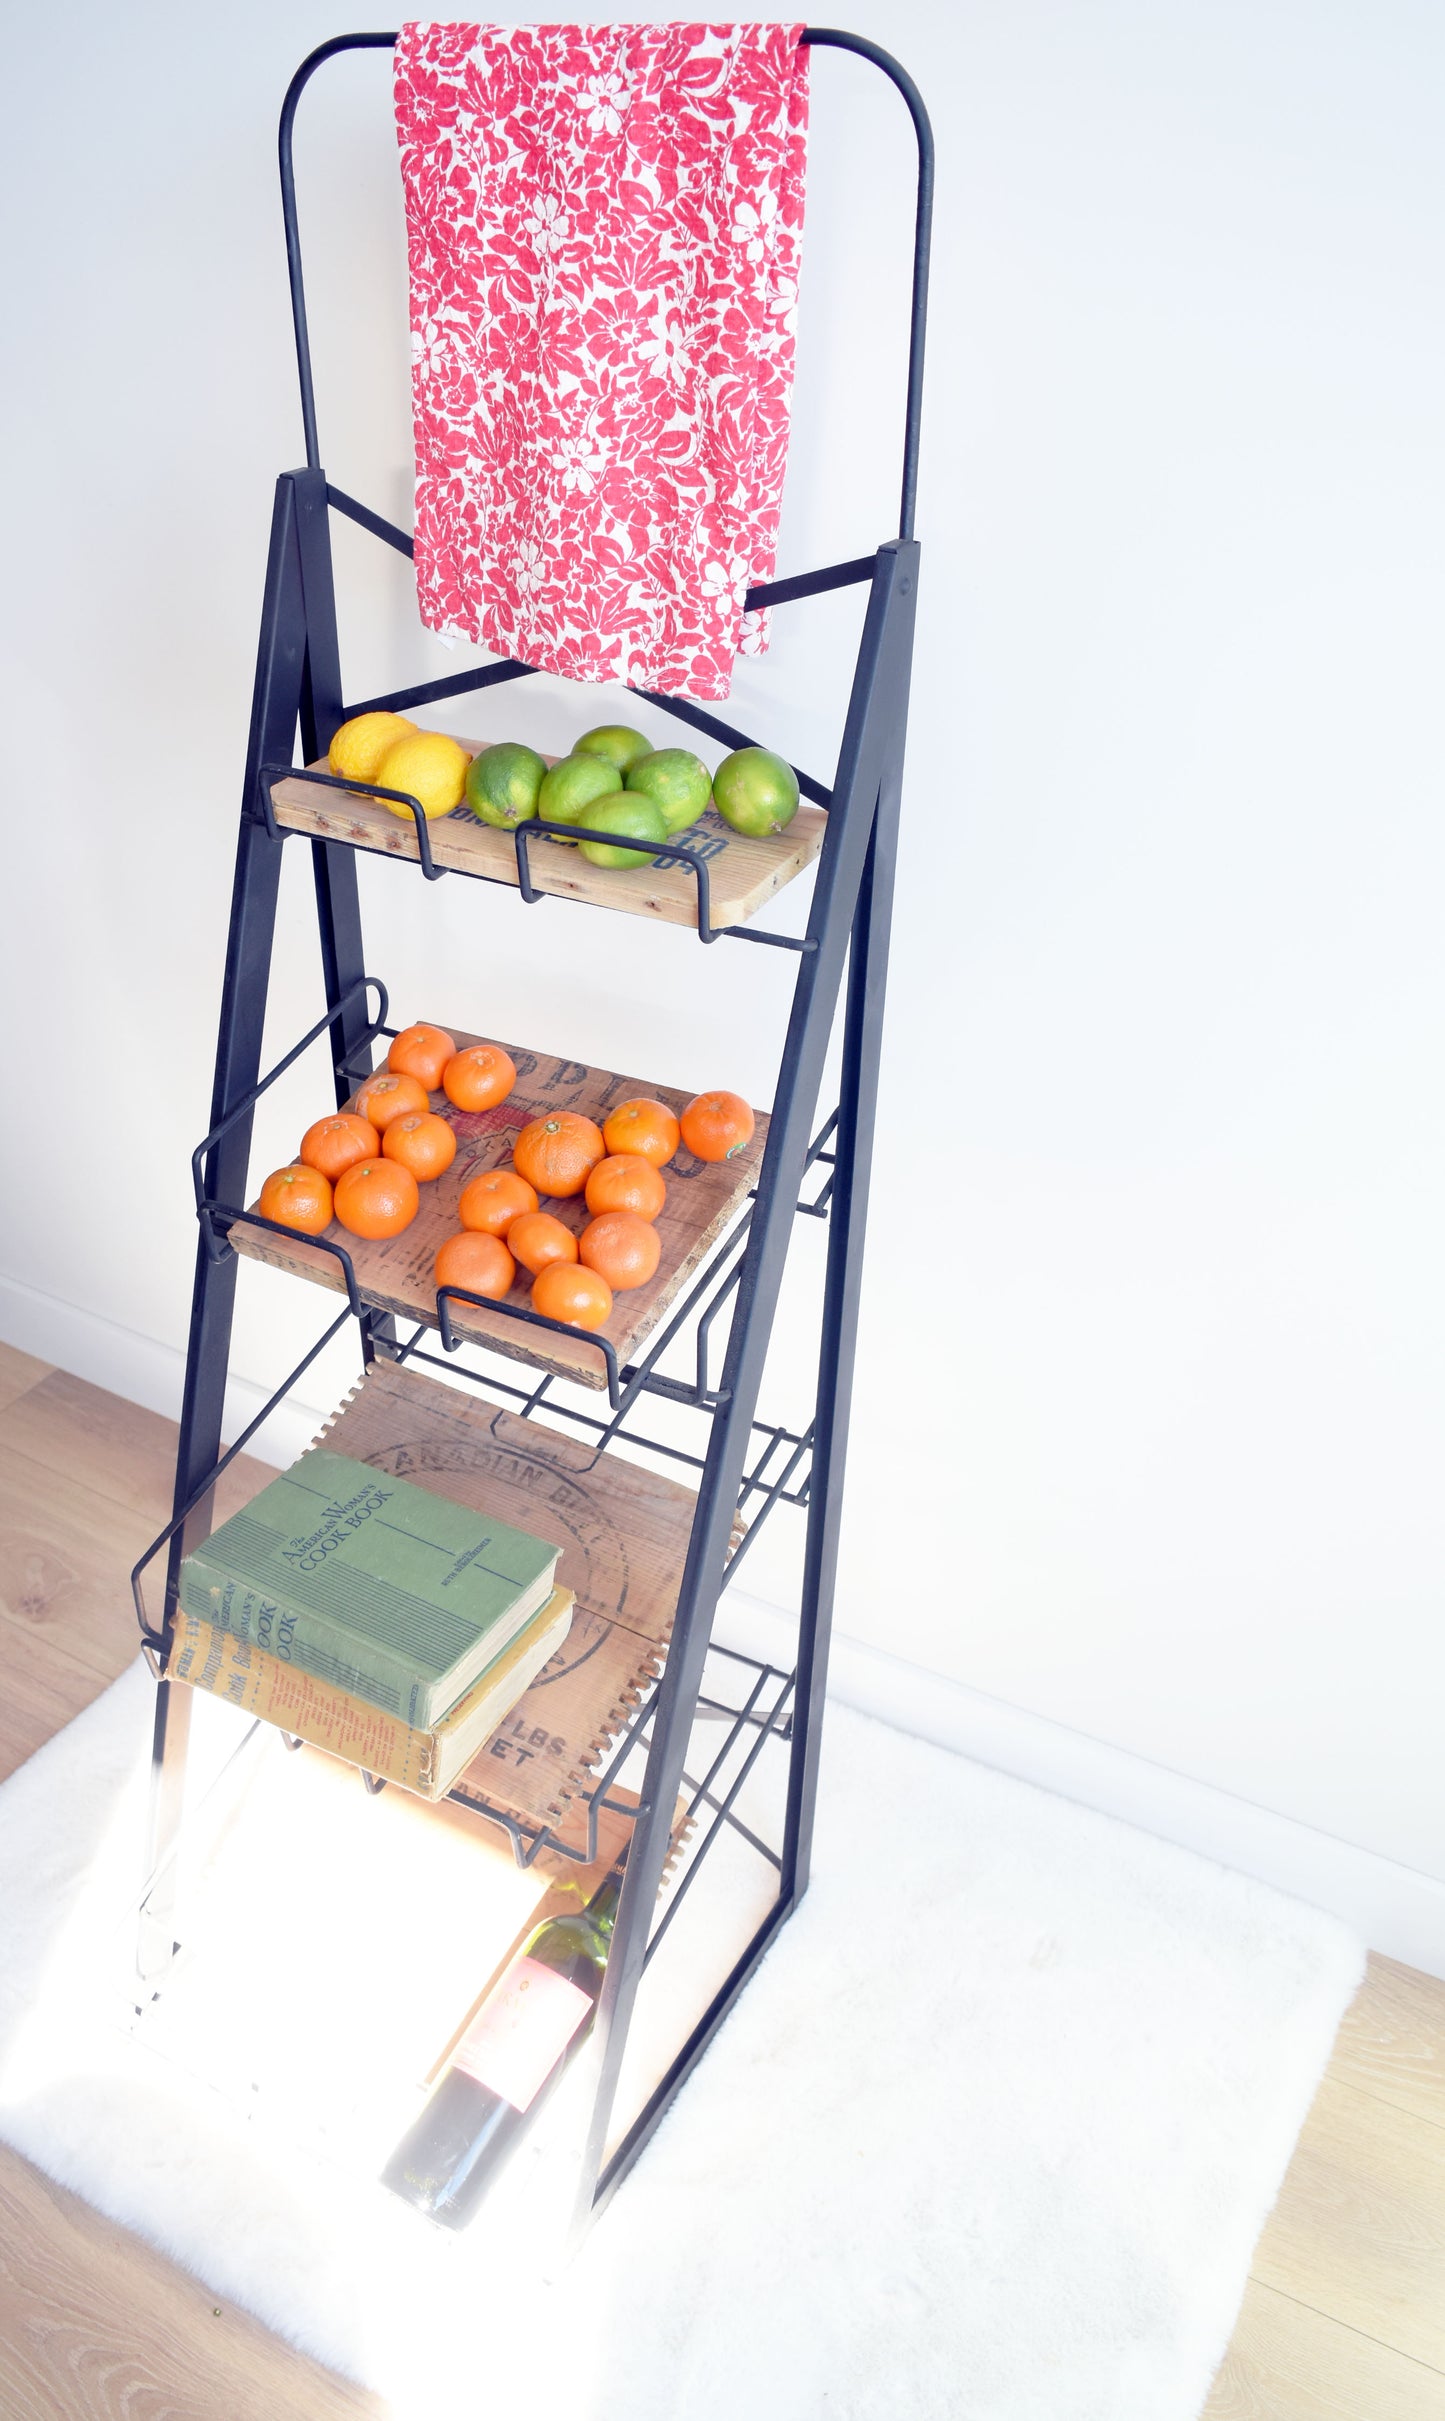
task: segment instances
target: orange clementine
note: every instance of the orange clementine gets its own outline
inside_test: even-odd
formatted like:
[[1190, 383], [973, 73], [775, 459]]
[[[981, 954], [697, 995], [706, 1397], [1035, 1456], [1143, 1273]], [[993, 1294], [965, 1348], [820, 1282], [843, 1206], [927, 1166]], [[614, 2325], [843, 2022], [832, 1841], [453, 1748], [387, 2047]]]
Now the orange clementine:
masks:
[[369, 1077], [357, 1092], [352, 1106], [355, 1114], [367, 1120], [381, 1133], [396, 1118], [406, 1114], [426, 1112], [430, 1107], [427, 1090], [417, 1077], [411, 1075], [380, 1072]]
[[409, 1169], [394, 1159], [375, 1157], [347, 1169], [335, 1188], [334, 1209], [337, 1220], [351, 1233], [369, 1240], [389, 1239], [403, 1232], [415, 1217], [420, 1203], [417, 1182]]
[[546, 1266], [535, 1279], [532, 1290], [532, 1306], [547, 1317], [593, 1331], [603, 1326], [612, 1309], [612, 1289], [598, 1273], [578, 1263], [558, 1260]]
[[463, 1189], [458, 1202], [458, 1215], [464, 1229], [506, 1237], [512, 1222], [522, 1214], [537, 1211], [539, 1198], [532, 1186], [510, 1169], [485, 1170], [471, 1179]]
[[340, 1112], [315, 1122], [304, 1134], [297, 1158], [334, 1183], [348, 1168], [377, 1153], [380, 1147], [380, 1136], [370, 1122], [351, 1113]]
[[457, 1146], [455, 1131], [446, 1120], [432, 1112], [410, 1112], [389, 1122], [382, 1143], [383, 1155], [404, 1165], [419, 1182], [433, 1181], [445, 1172], [455, 1158]]
[[258, 1206], [261, 1216], [305, 1234], [318, 1235], [329, 1225], [333, 1214], [332, 1186], [325, 1175], [309, 1164], [295, 1164], [273, 1172], [261, 1188]]
[[498, 1299], [508, 1292], [516, 1276], [513, 1256], [501, 1239], [486, 1232], [463, 1230], [447, 1238], [436, 1254], [433, 1271], [437, 1287], [452, 1286], [469, 1293]]
[[628, 1210], [617, 1210], [595, 1217], [583, 1231], [578, 1243], [579, 1261], [602, 1276], [614, 1291], [624, 1291], [644, 1285], [656, 1273], [662, 1246], [656, 1230], [647, 1220]]
[[443, 1089], [456, 1107], [473, 1112], [489, 1109], [507, 1098], [516, 1084], [516, 1067], [509, 1054], [499, 1045], [483, 1043], [470, 1046], [454, 1054], [445, 1065], [441, 1079]]
[[646, 1097], [627, 1100], [610, 1113], [602, 1128], [609, 1154], [640, 1154], [658, 1167], [665, 1166], [676, 1153], [681, 1138], [677, 1117], [661, 1102]]
[[720, 1162], [735, 1156], [750, 1141], [755, 1130], [754, 1113], [739, 1095], [722, 1089], [699, 1094], [683, 1111], [680, 1123], [682, 1139], [694, 1156], [706, 1162]]
[[648, 1221], [656, 1220], [666, 1198], [666, 1184], [655, 1164], [638, 1152], [611, 1156], [597, 1165], [588, 1177], [585, 1192], [586, 1206], [595, 1216], [614, 1211], [629, 1211]]
[[388, 1053], [387, 1066], [389, 1072], [414, 1076], [431, 1092], [441, 1085], [443, 1069], [456, 1050], [454, 1038], [438, 1027], [427, 1023], [414, 1023], [394, 1037]]
[[607, 1156], [603, 1135], [593, 1121], [575, 1112], [560, 1110], [531, 1121], [517, 1137], [512, 1151], [516, 1171], [542, 1195], [565, 1198], [581, 1193], [593, 1168]]
[[538, 1210], [516, 1216], [508, 1228], [506, 1239], [508, 1248], [519, 1262], [535, 1277], [544, 1268], [558, 1261], [576, 1262], [578, 1255], [578, 1241], [572, 1231], [553, 1215]]

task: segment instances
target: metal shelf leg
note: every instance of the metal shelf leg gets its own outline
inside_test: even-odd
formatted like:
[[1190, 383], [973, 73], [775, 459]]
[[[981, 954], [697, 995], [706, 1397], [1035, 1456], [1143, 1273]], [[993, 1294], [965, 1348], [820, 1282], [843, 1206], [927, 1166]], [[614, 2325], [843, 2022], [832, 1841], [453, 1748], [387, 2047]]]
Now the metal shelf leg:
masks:
[[807, 1890], [831, 1631], [880, 1063], [902, 781], [902, 742], [909, 702], [912, 648], [902, 650], [892, 683], [898, 742], [885, 764], [852, 930], [822, 1328], [800, 1627], [799, 1661], [782, 1870], [782, 1890], [793, 1903]]
[[[908, 697], [918, 549], [904, 542], [880, 551], [809, 924], [814, 950], [800, 961], [770, 1129], [722, 1380], [725, 1408], [714, 1422], [627, 1870], [598, 2013], [598, 2076], [574, 2227], [580, 2233], [619, 2183], [666, 2104], [657, 2094], [604, 2163], [612, 2109], [662, 1871], [728, 1547], [728, 1539], [850, 939], [864, 930], [859, 909], [870, 864], [876, 878], [867, 909], [870, 930], [880, 865], [872, 843], [885, 786], [895, 806]], [[857, 1223], [845, 1221], [853, 1240], [831, 1285], [833, 1357], [851, 1367], [851, 1323], [841, 1316], [856, 1300], [863, 1192], [859, 1190]], [[687, 2054], [669, 2073], [669, 2092], [681, 2082], [743, 1978], [738, 1972], [697, 2026]], [[880, 1013], [884, 959], [875, 953], [875, 983], [860, 974], [855, 1034]], [[843, 1133], [864, 1147], [871, 1135], [872, 1092], [865, 1103], [849, 1098]], [[876, 1058], [857, 1048], [845, 1065], [845, 1084], [876, 1083]], [[794, 1903], [786, 1883], [766, 1926], [770, 1935]], [[814, 1613], [826, 1602], [823, 1565], [814, 1561]], [[835, 1487], [841, 1476], [844, 1433], [839, 1429], [832, 1468]]]
[[190, 1728], [191, 1691], [164, 1681], [158, 1682], [153, 1730], [151, 1798], [144, 1873], [155, 1878], [140, 1908], [137, 1950], [137, 1984], [141, 2001], [155, 1996], [177, 1949], [177, 1850]]
[[831, 1629], [878, 1079], [897, 819], [896, 778], [890, 814], [886, 786], [880, 799], [851, 944], [835, 1181], [832, 1195], [800, 1628], [798, 1677], [782, 1867], [782, 1889], [794, 1902], [807, 1890]]
[[[326, 478], [321, 470], [292, 473], [298, 551], [305, 620], [305, 654], [299, 709], [302, 757], [308, 765], [326, 752], [344, 716]], [[357, 853], [343, 844], [317, 840], [311, 844], [326, 1003], [334, 1009], [364, 974]], [[356, 1082], [342, 1071], [359, 1048], [367, 1016], [364, 996], [358, 991], [355, 1002], [331, 1029], [337, 1106], [343, 1106]]]
[[[302, 756], [307, 765], [326, 752], [343, 718], [343, 695], [336, 616], [327, 483], [323, 470], [292, 473], [306, 640], [299, 713]], [[350, 1004], [330, 1028], [335, 1098], [340, 1109], [355, 1089], [356, 1078], [346, 1070], [357, 1058], [366, 1028], [367, 1004], [361, 981], [365, 973], [359, 890], [358, 853], [345, 845], [316, 839], [310, 842], [326, 1003], [328, 1010], [349, 999]], [[369, 1309], [362, 1323], [363, 1354], [369, 1368], [376, 1342], [395, 1346], [398, 1328], [392, 1315]]]
[[[306, 606], [298, 531], [297, 476], [285, 474], [277, 483], [221, 1005], [211, 1124], [218, 1127], [259, 1076], [283, 843], [269, 834], [258, 812], [257, 783], [260, 766], [288, 758], [294, 746], [307, 654]], [[179, 1513], [219, 1459], [238, 1263], [232, 1250], [203, 1233], [198, 1244], [173, 1509]], [[147, 1876], [157, 1875], [142, 1915], [138, 1962], [144, 1987], [152, 1993], [173, 1952], [177, 1836], [183, 1795], [189, 1720], [189, 1693], [161, 1681], [156, 1698]], [[249, 1115], [228, 1128], [207, 1165], [207, 1194], [222, 1200], [244, 1198], [252, 1125]], [[211, 1497], [205, 1496], [172, 1541], [167, 1566], [165, 1620], [172, 1618], [182, 1557], [210, 1529]]]

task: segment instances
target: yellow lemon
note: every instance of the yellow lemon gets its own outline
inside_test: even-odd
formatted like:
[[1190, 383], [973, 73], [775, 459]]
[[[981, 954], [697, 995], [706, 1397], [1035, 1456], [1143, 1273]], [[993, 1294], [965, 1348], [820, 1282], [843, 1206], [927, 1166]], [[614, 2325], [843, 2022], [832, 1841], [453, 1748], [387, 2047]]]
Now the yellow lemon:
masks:
[[340, 726], [331, 743], [328, 760], [329, 770], [335, 775], [345, 779], [364, 782], [377, 779], [382, 758], [397, 743], [415, 733], [418, 727], [406, 717], [391, 712], [377, 711], [357, 716]]
[[[428, 819], [448, 815], [462, 802], [470, 759], [467, 751], [450, 735], [419, 731], [390, 748], [371, 777], [388, 788], [404, 791], [418, 799]], [[395, 814], [410, 819], [410, 810], [394, 800], [381, 801]]]

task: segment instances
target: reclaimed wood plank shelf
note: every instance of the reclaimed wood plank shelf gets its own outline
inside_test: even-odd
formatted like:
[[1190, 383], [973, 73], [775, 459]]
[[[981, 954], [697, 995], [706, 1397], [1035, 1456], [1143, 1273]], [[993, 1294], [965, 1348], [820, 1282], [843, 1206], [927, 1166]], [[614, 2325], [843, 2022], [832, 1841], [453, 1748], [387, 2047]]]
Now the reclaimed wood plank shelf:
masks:
[[[746, 607], [785, 609], [849, 585], [862, 591], [862, 627], [832, 782], [800, 774], [806, 804], [781, 836], [749, 842], [710, 812], [675, 843], [694, 857], [621, 873], [592, 868], [565, 842], [493, 832], [462, 812], [430, 823], [322, 778], [332, 737], [348, 716], [377, 707], [408, 713], [526, 677], [527, 665], [497, 661], [348, 705], [341, 670], [330, 541], [335, 514], [410, 557], [410, 536], [330, 482], [321, 466], [292, 159], [295, 109], [314, 72], [339, 52], [391, 50], [390, 33], [339, 35], [301, 63], [281, 111], [281, 181], [307, 463], [277, 481], [227, 937], [210, 1127], [191, 1158], [199, 1233], [172, 1518], [132, 1574], [141, 1638], [156, 1677], [152, 1803], [137, 1958], [139, 2010], [162, 1992], [176, 1952], [190, 1691], [167, 1677], [183, 1557], [208, 1534], [226, 1469], [343, 1334], [355, 1345], [359, 1383], [327, 1429], [329, 1443], [557, 1539], [580, 1610], [570, 1640], [476, 1759], [453, 1795], [480, 1825], [504, 1827], [519, 1861], [584, 1864], [620, 1833], [627, 1846], [622, 1891], [596, 2019], [590, 2122], [578, 2165], [578, 2227], [609, 2199], [807, 1887], [846, 1452], [917, 595], [916, 492], [933, 155], [922, 98], [896, 60], [858, 36], [805, 28], [801, 43], [860, 54], [903, 96], [918, 140], [918, 180], [899, 532], [869, 554], [749, 588]], [[358, 859], [366, 852], [398, 882], [472, 877], [695, 930], [700, 981], [719, 1029], [759, 997], [730, 939], [786, 951], [792, 982], [771, 1104], [746, 1151], [722, 1167], [672, 1162], [656, 1279], [619, 1300], [601, 1337], [541, 1324], [519, 1288], [504, 1305], [455, 1306], [435, 1291], [432, 1261], [468, 1175], [506, 1160], [518, 1125], [558, 1104], [601, 1118], [626, 1093], [650, 1093], [681, 1109], [681, 1090], [511, 1045], [518, 1087], [497, 1111], [468, 1119], [433, 1097], [459, 1133], [458, 1159], [402, 1238], [371, 1246], [334, 1228], [313, 1243], [257, 1224], [256, 1105], [307, 1052], [326, 1067], [314, 1116], [350, 1101], [391, 1027], [387, 995], [363, 957]], [[227, 1450], [221, 1445], [242, 1256], [343, 1292], [340, 1309]], [[615, 2108], [633, 2016], [685, 1901], [714, 1961], [707, 1998], [636, 2108]], [[311, 857], [326, 1014], [262, 1075], [282, 861], [288, 845]], [[719, 1602], [779, 1505], [805, 1519], [798, 1602], [776, 1662], [718, 1629]], [[790, 1384], [809, 1387], [808, 1408], [778, 1420], [758, 1410], [785, 1269], [799, 1216], [827, 1223], [816, 1356], [790, 1354]], [[723, 1839], [752, 1864], [753, 1908], [727, 1933], [711, 1850]], [[726, 749], [757, 743], [687, 697], [646, 692], [650, 705]], [[770, 932], [750, 920], [807, 868], [805, 932]], [[479, 1012], [498, 1035], [513, 1021], [478, 951]], [[839, 1107], [819, 1124], [821, 1086], [841, 1024]], [[682, 1827], [692, 1837], [663, 1909], [657, 1899]], [[776, 1786], [753, 1802], [749, 1781], [766, 1757]], [[674, 1349], [691, 1353], [691, 1376], [663, 1367]]]
[[[711, 890], [711, 921], [717, 929], [743, 924], [818, 857], [827, 820], [821, 809], [802, 803], [783, 834], [752, 839], [734, 832], [712, 806], [694, 826], [673, 837], [707, 860]], [[624, 913], [692, 927], [697, 923], [697, 884], [686, 864], [626, 869], [595, 868], [570, 844], [540, 837], [531, 846], [529, 860], [535, 890]], [[421, 853], [413, 821], [376, 800], [285, 778], [271, 785], [270, 795], [277, 824], [295, 832], [416, 863]], [[520, 879], [512, 836], [481, 823], [465, 804], [427, 827], [434, 863], [447, 869], [516, 887]], [[491, 742], [468, 739], [461, 742], [472, 753]], [[325, 773], [324, 757], [308, 770]]]
[[560, 1824], [662, 1670], [696, 1504], [696, 1491], [568, 1436], [556, 1428], [407, 1369], [378, 1361], [324, 1429], [317, 1443], [543, 1538], [562, 1550], [556, 1580], [576, 1594], [569, 1637], [461, 1776], [453, 1795], [512, 1817], [535, 1838]]
[[[646, 1078], [625, 1077], [508, 1042], [518, 1072], [517, 1086], [504, 1102], [486, 1113], [460, 1112], [439, 1089], [429, 1103], [457, 1131], [458, 1151], [450, 1171], [422, 1187], [419, 1215], [399, 1237], [380, 1242], [353, 1237], [334, 1220], [325, 1235], [348, 1251], [364, 1301], [385, 1312], [436, 1324], [436, 1285], [431, 1271], [438, 1246], [458, 1228], [457, 1202], [464, 1185], [483, 1170], [509, 1166], [514, 1137], [534, 1118], [562, 1109], [580, 1112], [600, 1124], [619, 1102], [641, 1095], [663, 1100], [677, 1114], [690, 1096]], [[682, 1149], [666, 1171], [667, 1199], [655, 1224], [663, 1247], [659, 1268], [647, 1285], [618, 1294], [604, 1330], [620, 1364], [636, 1354], [744, 1204], [761, 1168], [770, 1120], [762, 1113], [750, 1143], [726, 1163], [703, 1163]], [[589, 1387], [601, 1388], [608, 1374], [598, 1348], [587, 1332], [545, 1330], [457, 1300], [448, 1315], [456, 1334]], [[345, 1287], [344, 1270], [335, 1255], [316, 1243], [237, 1223], [230, 1232], [237, 1252], [340, 1293]], [[579, 1234], [590, 1216], [580, 1197], [545, 1200], [543, 1207]], [[530, 1294], [525, 1271], [501, 1303], [526, 1306]], [[496, 1040], [457, 1032], [459, 1048], [483, 1039]]]

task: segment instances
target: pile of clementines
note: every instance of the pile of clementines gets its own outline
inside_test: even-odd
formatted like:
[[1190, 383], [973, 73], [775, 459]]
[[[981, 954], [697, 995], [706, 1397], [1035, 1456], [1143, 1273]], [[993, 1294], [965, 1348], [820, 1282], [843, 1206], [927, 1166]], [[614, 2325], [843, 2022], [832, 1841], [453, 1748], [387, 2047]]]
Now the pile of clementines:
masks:
[[[435, 1284], [467, 1296], [500, 1299], [512, 1289], [519, 1266], [530, 1275], [532, 1306], [548, 1318], [585, 1329], [603, 1327], [617, 1293], [645, 1285], [657, 1271], [661, 1247], [654, 1223], [667, 1197], [662, 1171], [683, 1143], [700, 1161], [725, 1161], [745, 1146], [754, 1132], [753, 1112], [737, 1094], [717, 1090], [697, 1096], [678, 1117], [660, 1101], [642, 1097], [619, 1104], [600, 1127], [583, 1114], [561, 1109], [532, 1120], [515, 1138], [512, 1167], [484, 1171], [467, 1182], [456, 1205], [461, 1228], [444, 1241], [434, 1259]], [[269, 1175], [258, 1198], [260, 1216], [305, 1235], [320, 1235], [333, 1219], [354, 1236], [381, 1241], [405, 1232], [420, 1208], [420, 1186], [442, 1177], [457, 1155], [456, 1131], [428, 1102], [438, 1088], [459, 1111], [480, 1112], [504, 1102], [516, 1083], [516, 1066], [503, 1047], [483, 1042], [458, 1050], [453, 1037], [435, 1025], [417, 1023], [395, 1036], [385, 1070], [364, 1082], [351, 1109], [318, 1120], [305, 1132], [296, 1162]], [[579, 1236], [540, 1203], [580, 1195], [592, 1217]]]

